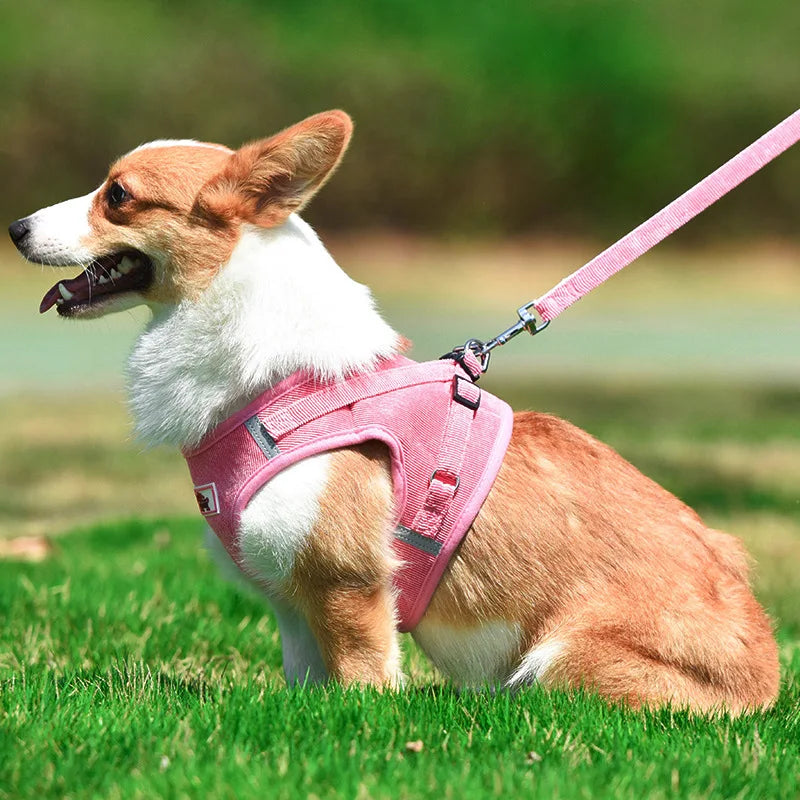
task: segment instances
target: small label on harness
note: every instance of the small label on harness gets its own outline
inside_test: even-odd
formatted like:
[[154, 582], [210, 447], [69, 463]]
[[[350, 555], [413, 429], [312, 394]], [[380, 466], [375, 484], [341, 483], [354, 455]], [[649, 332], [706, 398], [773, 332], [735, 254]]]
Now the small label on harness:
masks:
[[198, 503], [201, 514], [205, 516], [211, 516], [219, 513], [219, 504], [217, 491], [215, 482], [199, 486], [194, 487], [196, 499]]

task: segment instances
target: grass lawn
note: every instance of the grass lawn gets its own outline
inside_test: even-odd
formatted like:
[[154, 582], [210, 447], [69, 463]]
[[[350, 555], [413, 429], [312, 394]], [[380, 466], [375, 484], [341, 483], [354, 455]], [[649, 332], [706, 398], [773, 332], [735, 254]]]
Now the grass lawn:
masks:
[[800, 789], [800, 683], [800, 655], [785, 638], [785, 686], [774, 710], [736, 721], [692, 719], [682, 712], [638, 713], [606, 706], [596, 698], [528, 690], [515, 695], [457, 694], [411, 664], [418, 674], [410, 691], [399, 694], [324, 689], [286, 690], [279, 675], [280, 651], [276, 630], [257, 598], [243, 596], [220, 582], [198, 546], [198, 523], [192, 519], [115, 523], [78, 532], [63, 540], [57, 557], [40, 565], [0, 565], [0, 605], [3, 612], [0, 765], [0, 796], [141, 797], [416, 797], [513, 796], [570, 797], [793, 797]]
[[[115, 397], [84, 398], [69, 427], [47, 441], [34, 435], [51, 424], [46, 406], [7, 400], [0, 408], [7, 425], [0, 443], [0, 464], [20, 463], [18, 483], [35, 489], [5, 516], [57, 527], [57, 500], [48, 500], [37, 513], [35, 486], [47, 497], [61, 484], [63, 498], [81, 486], [81, 502], [99, 516], [134, 512], [140, 495], [170, 511], [169, 517], [84, 526], [55, 539], [53, 555], [41, 563], [0, 562], [0, 798], [21, 797], [452, 797], [794, 797], [800, 792], [800, 612], [798, 605], [800, 550], [800, 438], [796, 421], [800, 390], [782, 387], [640, 385], [631, 387], [568, 383], [495, 386], [514, 402], [560, 412], [618, 447], [627, 457], [697, 507], [709, 521], [742, 535], [757, 560], [754, 576], [757, 592], [777, 621], [785, 679], [780, 701], [773, 710], [737, 721], [693, 719], [680, 712], [637, 713], [605, 705], [595, 697], [528, 690], [518, 694], [454, 693], [434, 674], [408, 640], [405, 653], [413, 687], [401, 695], [333, 689], [286, 690], [280, 672], [280, 643], [271, 617], [256, 597], [243, 595], [217, 578], [200, 545], [201, 522], [178, 508], [189, 493], [183, 465], [160, 452], [141, 453], [124, 441], [121, 411], [98, 412], [119, 402]], [[23, 441], [33, 442], [26, 461], [20, 461]], [[119, 485], [131, 489], [118, 502]], [[7, 482], [16, 473], [5, 465]]]

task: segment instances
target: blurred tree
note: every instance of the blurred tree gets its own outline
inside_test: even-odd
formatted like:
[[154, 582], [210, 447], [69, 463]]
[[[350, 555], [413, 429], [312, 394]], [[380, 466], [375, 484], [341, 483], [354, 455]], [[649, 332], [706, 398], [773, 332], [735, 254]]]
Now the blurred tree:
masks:
[[[175, 136], [236, 143], [262, 136], [317, 110], [338, 106], [350, 111], [357, 123], [356, 139], [333, 188], [321, 194], [308, 215], [317, 224], [338, 228], [379, 227], [458, 233], [554, 232], [621, 233], [700, 178], [797, 106], [799, 4], [776, 0], [708, 0], [701, 4], [680, 0], [587, 0], [479, 2], [475, 0], [303, 0], [267, 4], [254, 0], [111, 3], [98, 0], [30, 0], [22, 5], [3, 1], [0, 31], [0, 173], [5, 188], [0, 203], [7, 220], [95, 185], [113, 157], [148, 139]], [[749, 231], [795, 233], [800, 215], [800, 155], [792, 153], [691, 227], [722, 234]]]

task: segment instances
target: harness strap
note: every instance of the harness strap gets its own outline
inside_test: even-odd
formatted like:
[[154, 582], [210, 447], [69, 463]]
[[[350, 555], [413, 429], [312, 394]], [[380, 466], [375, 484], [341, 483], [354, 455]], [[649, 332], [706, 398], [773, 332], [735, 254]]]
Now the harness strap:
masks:
[[[417, 533], [428, 540], [436, 540], [458, 489], [472, 423], [480, 403], [481, 390], [468, 378], [454, 371], [453, 363], [444, 361], [433, 364], [417, 364], [367, 375], [358, 375], [330, 385], [298, 400], [281, 410], [273, 413], [259, 414], [246, 421], [248, 429], [262, 448], [261, 440], [268, 436], [271, 452], [265, 453], [268, 458], [278, 451], [275, 441], [290, 432], [329, 413], [364, 399], [388, 393], [401, 388], [450, 380], [452, 384], [452, 398], [436, 463], [425, 498], [413, 521], [407, 537]], [[479, 366], [471, 353], [466, 368]]]
[[435, 540], [441, 530], [448, 511], [460, 484], [460, 475], [466, 453], [471, 427], [480, 403], [481, 389], [468, 380], [456, 375], [453, 379], [453, 401], [450, 405], [444, 433], [434, 471], [431, 476], [428, 492], [411, 525], [412, 531]]
[[[481, 391], [467, 375], [479, 372], [479, 362], [469, 354], [462, 369], [451, 361], [417, 365], [401, 355], [381, 362], [367, 376], [367, 384], [354, 377], [330, 385], [303, 372], [290, 376], [220, 424], [196, 449], [184, 451], [201, 509], [236, 564], [245, 569], [250, 562], [240, 537], [242, 515], [255, 494], [283, 470], [309, 457], [373, 440], [383, 442], [390, 452], [394, 507], [392, 550], [399, 564], [392, 578], [396, 591], [399, 626], [402, 631], [412, 630], [420, 620], [445, 570], [483, 504], [499, 471], [511, 434], [514, 419], [510, 407], [490, 393]], [[310, 404], [304, 399], [323, 394]]]
[[294, 402], [285, 408], [272, 414], [259, 415], [259, 419], [271, 436], [277, 439], [302, 426], [331, 412], [366, 398], [388, 393], [397, 389], [451, 379], [453, 375], [453, 363], [442, 362], [435, 365], [424, 363], [356, 376], [329, 385]]

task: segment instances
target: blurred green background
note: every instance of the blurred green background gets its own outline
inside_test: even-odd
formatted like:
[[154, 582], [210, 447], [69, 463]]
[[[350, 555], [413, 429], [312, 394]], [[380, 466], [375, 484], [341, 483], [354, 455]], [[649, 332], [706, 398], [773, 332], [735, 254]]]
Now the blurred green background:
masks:
[[[97, 186], [113, 158], [146, 140], [188, 136], [237, 146], [325, 108], [344, 107], [356, 121], [356, 136], [340, 171], [305, 213], [347, 272], [372, 287], [389, 321], [414, 341], [416, 358], [435, 357], [470, 336], [487, 337], [512, 323], [517, 305], [538, 295], [796, 109], [800, 4], [776, 0], [705, 0], [506, 2], [295, 0], [291, 3], [229, 2], [0, 2], [0, 209], [7, 221]], [[568, 313], [535, 341], [521, 338], [496, 354], [486, 385], [515, 403], [564, 415], [604, 438], [719, 525], [740, 533], [765, 564], [762, 587], [778, 609], [796, 582], [784, 569], [787, 553], [800, 554], [800, 434], [794, 421], [800, 408], [800, 237], [800, 148], [794, 149]], [[0, 534], [55, 534], [100, 518], [193, 513], [187, 475], [177, 452], [147, 451], [129, 437], [123, 395], [125, 356], [146, 315], [138, 310], [83, 325], [37, 314], [38, 299], [61, 273], [25, 264], [7, 243], [0, 243], [0, 486]]]
[[[32, 0], [16, 3], [1, 2], [0, 47], [0, 168], [4, 185], [0, 210], [9, 219], [98, 183], [110, 159], [152, 137], [190, 137], [233, 144], [269, 133], [323, 108], [343, 107], [357, 120], [357, 139], [334, 184], [313, 206], [312, 222], [339, 230], [376, 227], [433, 233], [619, 233], [670, 199], [797, 107], [800, 4], [783, 0], [647, 0], [506, 0], [500, 4], [462, 0], [354, 2], [350, 0], [117, 2]], [[800, 210], [800, 158], [786, 158], [696, 225], [718, 234], [794, 233]]]

